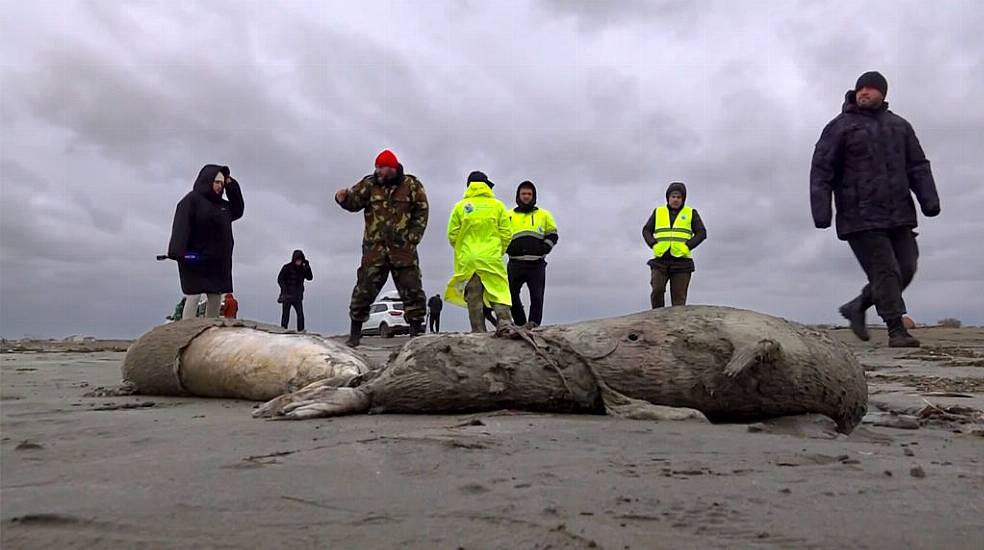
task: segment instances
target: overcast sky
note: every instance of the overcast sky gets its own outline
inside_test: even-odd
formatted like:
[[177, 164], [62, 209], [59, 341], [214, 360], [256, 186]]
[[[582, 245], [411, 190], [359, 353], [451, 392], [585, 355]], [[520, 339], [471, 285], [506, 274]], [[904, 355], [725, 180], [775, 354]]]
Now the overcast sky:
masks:
[[[427, 295], [442, 292], [452, 270], [452, 253], [445, 236], [447, 219], [471, 169], [488, 172], [499, 197], [512, 206], [516, 184], [529, 178], [539, 185], [540, 204], [555, 213], [561, 238], [548, 266], [545, 323], [567, 322], [634, 312], [648, 307], [649, 252], [640, 229], [671, 180], [683, 180], [708, 229], [708, 239], [696, 252], [690, 302], [749, 308], [806, 322], [836, 321], [836, 308], [859, 290], [865, 278], [847, 247], [831, 230], [814, 230], [807, 195], [812, 147], [859, 74], [875, 68], [887, 75], [891, 108], [913, 124], [933, 167], [942, 200], [942, 216], [920, 222], [921, 266], [905, 298], [917, 323], [955, 316], [967, 323], [984, 324], [984, 36], [984, 5], [977, 1], [913, 2], [455, 1], [326, 2], [320, 1], [96, 2], [3, 0], [0, 9], [0, 186], [0, 334], [7, 337], [85, 335], [134, 337], [163, 321], [180, 297], [176, 265], [153, 258], [166, 250], [174, 208], [205, 163], [227, 164], [242, 185], [246, 215], [235, 224], [234, 280], [242, 317], [278, 322], [276, 275], [295, 247], [305, 250], [315, 273], [305, 299], [309, 331], [342, 333], [360, 251], [363, 216], [340, 210], [331, 195], [370, 172], [375, 154], [388, 147], [427, 186], [432, 216], [420, 253]], [[445, 326], [466, 328], [464, 309], [445, 308]]]

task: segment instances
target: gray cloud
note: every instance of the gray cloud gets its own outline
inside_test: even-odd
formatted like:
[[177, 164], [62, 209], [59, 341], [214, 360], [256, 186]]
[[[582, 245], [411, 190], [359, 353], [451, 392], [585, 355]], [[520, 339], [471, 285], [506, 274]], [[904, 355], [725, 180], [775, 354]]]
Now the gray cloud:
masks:
[[[984, 234], [984, 190], [978, 184], [984, 139], [984, 111], [976, 102], [984, 87], [983, 11], [973, 2], [950, 2], [928, 12], [916, 2], [868, 5], [756, 4], [666, 2], [544, 2], [532, 3], [349, 3], [177, 2], [4, 5], [1, 21], [0, 172], [0, 333], [6, 336], [85, 333], [134, 336], [163, 319], [179, 296], [174, 264], [152, 261], [166, 245], [173, 209], [204, 162], [228, 163], [244, 187], [247, 215], [236, 224], [235, 279], [243, 315], [270, 321], [279, 317], [274, 279], [293, 248], [304, 248], [316, 270], [306, 306], [312, 330], [342, 331], [359, 252], [362, 218], [337, 209], [330, 195], [368, 172], [376, 152], [390, 146], [427, 187], [433, 215], [421, 252], [427, 293], [442, 291], [451, 270], [451, 253], [444, 237], [446, 218], [472, 168], [488, 171], [507, 205], [519, 180], [532, 179], [541, 186], [541, 202], [557, 216], [563, 238], [548, 268], [547, 321], [560, 322], [639, 310], [648, 304], [647, 252], [639, 230], [670, 180], [686, 181], [711, 237], [699, 250], [691, 296], [695, 302], [730, 304], [810, 321], [835, 321], [837, 305], [859, 289], [863, 278], [846, 245], [812, 227], [806, 189], [812, 145], [860, 71], [877, 68], [888, 74], [892, 107], [913, 123], [932, 162], [943, 199], [944, 214], [921, 227], [922, 265], [906, 300], [918, 321], [958, 315], [968, 322], [984, 323], [984, 264], [973, 236]], [[450, 326], [464, 328], [465, 313], [450, 309]]]

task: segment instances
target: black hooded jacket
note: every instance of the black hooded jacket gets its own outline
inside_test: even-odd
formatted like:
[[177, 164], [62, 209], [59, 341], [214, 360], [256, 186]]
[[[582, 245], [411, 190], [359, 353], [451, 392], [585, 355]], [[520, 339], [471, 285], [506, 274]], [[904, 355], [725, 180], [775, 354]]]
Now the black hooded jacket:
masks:
[[[555, 227], [547, 229], [541, 237], [530, 235], [514, 235], [508, 247], [506, 252], [511, 258], [540, 256], [541, 260], [553, 250], [559, 239], [559, 235]], [[537, 206], [537, 188], [531, 181], [524, 181], [517, 187], [515, 199], [517, 205], [512, 211], [521, 214], [534, 214], [530, 219], [531, 224], [534, 228], [539, 224], [555, 225], [552, 215]], [[529, 188], [534, 196], [529, 204], [525, 204], [520, 201], [520, 191], [524, 188]], [[542, 210], [542, 217], [536, 213]]]
[[[233, 291], [232, 272], [232, 256], [234, 244], [232, 222], [242, 217], [244, 212], [244, 201], [238, 181], [229, 177], [229, 167], [209, 164], [202, 168], [191, 191], [183, 197], [176, 207], [168, 250], [168, 257], [177, 260], [182, 290], [187, 295], [206, 293], [225, 293]], [[224, 191], [228, 200], [212, 191], [212, 182], [220, 171], [228, 178]], [[199, 254], [201, 258], [198, 262], [185, 262], [184, 255], [192, 252]]]
[[[304, 292], [304, 280], [313, 280], [313, 274], [309, 263], [301, 250], [294, 250], [291, 261], [283, 265], [278, 276], [278, 283], [282, 295], [285, 300], [302, 300]], [[300, 266], [294, 264], [299, 259], [303, 261]]]
[[845, 240], [853, 233], [867, 230], [917, 226], [917, 218], [912, 196], [914, 192], [925, 216], [936, 216], [940, 211], [940, 201], [930, 167], [913, 129], [906, 120], [890, 111], [887, 103], [874, 110], [860, 108], [856, 103], [855, 90], [848, 90], [841, 113], [824, 128], [815, 148], [810, 176], [810, 194], [812, 214], [816, 228], [830, 227], [833, 214], [831, 196], [836, 207], [836, 227], [838, 236]]
[[[694, 271], [694, 263], [692, 258], [676, 258], [668, 250], [662, 257], [649, 260], [651, 266], [659, 265], [670, 267], [672, 271]], [[691, 228], [693, 235], [686, 244], [690, 250], [696, 249], [707, 237], [706, 229], [697, 210], [693, 209], [692, 213]], [[655, 233], [656, 209], [655, 208], [642, 229], [642, 236], [650, 250], [656, 243]], [[687, 191], [685, 184], [678, 182], [672, 182], [666, 190], [666, 198], [674, 191], [679, 191], [683, 197], [683, 204], [686, 204]], [[681, 210], [669, 208], [670, 220], [672, 225]]]

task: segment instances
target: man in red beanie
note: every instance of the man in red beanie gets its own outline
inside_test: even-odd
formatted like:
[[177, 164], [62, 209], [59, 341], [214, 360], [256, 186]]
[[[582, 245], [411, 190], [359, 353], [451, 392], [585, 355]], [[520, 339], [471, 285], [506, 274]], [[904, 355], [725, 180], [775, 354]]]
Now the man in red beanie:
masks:
[[414, 175], [406, 174], [394, 153], [386, 149], [376, 157], [374, 173], [366, 176], [351, 188], [342, 188], [335, 193], [335, 200], [343, 208], [351, 212], [363, 211], [365, 220], [361, 264], [357, 272], [357, 281], [353, 291], [350, 306], [351, 328], [347, 344], [354, 347], [359, 345], [363, 323], [368, 320], [370, 308], [391, 273], [402, 301], [411, 336], [423, 333], [426, 310], [426, 296], [423, 290], [417, 248], [423, 237], [428, 219], [428, 203], [423, 184]]

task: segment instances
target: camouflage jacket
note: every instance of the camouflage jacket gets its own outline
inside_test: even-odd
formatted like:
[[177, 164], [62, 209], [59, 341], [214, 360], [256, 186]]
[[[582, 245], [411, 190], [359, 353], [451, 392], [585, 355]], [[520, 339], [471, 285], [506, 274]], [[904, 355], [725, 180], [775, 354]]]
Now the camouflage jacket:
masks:
[[400, 183], [388, 185], [377, 182], [376, 177], [370, 173], [350, 189], [346, 200], [340, 203], [343, 208], [353, 212], [364, 211], [365, 225], [362, 250], [362, 266], [390, 265], [400, 267], [418, 265], [417, 246], [422, 240], [428, 220], [428, 203], [423, 184], [413, 175], [403, 175]]

